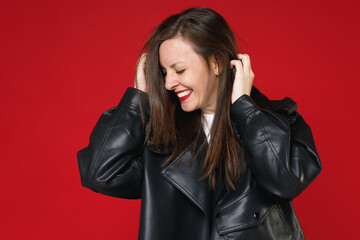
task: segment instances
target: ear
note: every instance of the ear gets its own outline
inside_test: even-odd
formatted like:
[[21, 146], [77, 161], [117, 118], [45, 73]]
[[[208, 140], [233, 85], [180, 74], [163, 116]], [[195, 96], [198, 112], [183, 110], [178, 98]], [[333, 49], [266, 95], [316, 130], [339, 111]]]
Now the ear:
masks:
[[222, 69], [222, 67], [219, 63], [219, 62], [214, 54], [210, 57], [210, 65], [211, 69], [216, 76], [217, 76], [221, 73]]

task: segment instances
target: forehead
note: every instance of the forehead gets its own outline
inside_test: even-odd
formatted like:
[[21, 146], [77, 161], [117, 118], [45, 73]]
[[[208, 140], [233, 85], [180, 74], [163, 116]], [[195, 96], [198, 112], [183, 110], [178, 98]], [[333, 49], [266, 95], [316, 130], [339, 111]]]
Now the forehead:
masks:
[[160, 45], [159, 52], [159, 59], [162, 66], [169, 66], [176, 62], [183, 61], [190, 61], [195, 59], [193, 58], [197, 55], [193, 49], [193, 48], [190, 42], [181, 37], [174, 37], [176, 38], [169, 39], [165, 41]]

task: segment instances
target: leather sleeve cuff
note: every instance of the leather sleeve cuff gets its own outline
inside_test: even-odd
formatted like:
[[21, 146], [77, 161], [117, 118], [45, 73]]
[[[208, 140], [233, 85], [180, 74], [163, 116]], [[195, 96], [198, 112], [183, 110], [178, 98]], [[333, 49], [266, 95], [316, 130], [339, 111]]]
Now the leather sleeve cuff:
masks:
[[242, 122], [244, 118], [252, 112], [260, 108], [257, 105], [251, 97], [245, 94], [244, 94], [236, 100], [230, 107], [230, 115], [231, 119], [235, 124], [238, 128], [238, 125]]
[[[130, 87], [128, 87], [121, 100], [118, 106], [123, 106], [134, 109], [140, 113], [142, 109], [142, 111], [145, 115], [145, 119], [149, 119], [150, 106], [149, 102], [149, 98], [148, 94], [140, 90]], [[140, 105], [141, 103], [141, 107], [140, 109]]]

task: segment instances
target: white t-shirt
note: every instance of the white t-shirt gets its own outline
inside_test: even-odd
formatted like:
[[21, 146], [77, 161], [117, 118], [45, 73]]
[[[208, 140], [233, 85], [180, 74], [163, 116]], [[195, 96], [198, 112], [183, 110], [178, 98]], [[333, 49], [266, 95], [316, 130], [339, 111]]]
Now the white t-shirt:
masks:
[[214, 116], [214, 114], [203, 114], [204, 117], [202, 122], [204, 131], [207, 138], [208, 143], [210, 140], [210, 130], [213, 122]]

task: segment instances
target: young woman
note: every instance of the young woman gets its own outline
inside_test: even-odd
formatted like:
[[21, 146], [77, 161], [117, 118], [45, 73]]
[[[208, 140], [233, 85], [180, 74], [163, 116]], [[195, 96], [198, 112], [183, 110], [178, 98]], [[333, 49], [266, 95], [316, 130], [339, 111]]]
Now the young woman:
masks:
[[225, 20], [218, 13], [206, 8], [193, 8], [169, 17], [156, 28], [143, 49], [138, 62], [134, 88], [128, 88], [118, 106], [103, 113], [91, 134], [89, 146], [77, 153], [82, 185], [96, 192], [120, 198], [142, 198], [139, 239], [154, 240], [263, 239], [304, 239], [303, 233], [292, 206], [291, 201], [305, 189], [321, 171], [321, 165], [314, 143], [310, 128], [297, 111], [296, 103], [288, 97], [281, 100], [269, 100], [252, 85], [254, 76], [248, 54], [238, 54], [234, 36]]

